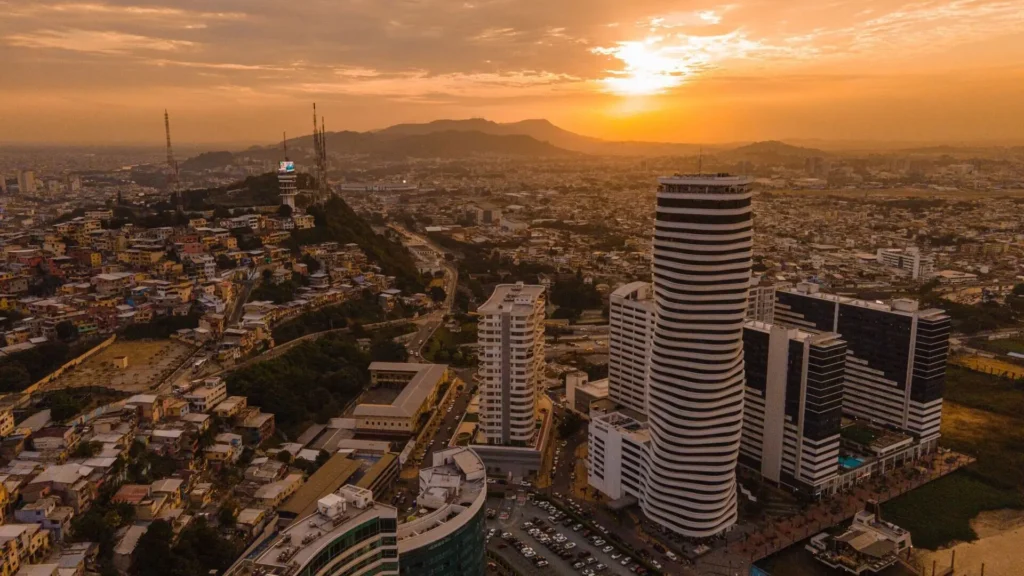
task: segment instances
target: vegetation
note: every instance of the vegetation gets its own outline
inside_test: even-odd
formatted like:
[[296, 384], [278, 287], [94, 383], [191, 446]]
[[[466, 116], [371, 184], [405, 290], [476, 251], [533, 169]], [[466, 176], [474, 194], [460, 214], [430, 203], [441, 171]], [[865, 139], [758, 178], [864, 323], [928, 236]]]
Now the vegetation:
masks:
[[87, 341], [71, 346], [62, 342], [46, 342], [29, 349], [13, 353], [0, 358], [0, 393], [18, 392], [51, 373], [65, 363], [91, 348], [95, 341]]
[[915, 546], [934, 550], [955, 541], [973, 541], [978, 537], [970, 525], [970, 520], [981, 512], [1009, 508], [1024, 508], [1024, 497], [1013, 491], [996, 488], [966, 472], [958, 472], [929, 483], [884, 505], [883, 510], [887, 520], [911, 531]]
[[304, 313], [298, 317], [273, 328], [273, 336], [276, 343], [281, 344], [311, 333], [347, 327], [354, 323], [369, 324], [405, 317], [408, 313], [399, 306], [387, 314], [379, 305], [375, 295], [369, 291], [364, 291], [361, 297], [339, 304]]
[[1004, 338], [995, 340], [979, 339], [971, 342], [971, 346], [995, 353], [1004, 355], [1013, 352], [1020, 354], [1024, 354], [1024, 340], [1017, 338]]
[[250, 293], [249, 301], [271, 301], [275, 304], [283, 304], [291, 301], [295, 299], [295, 293], [297, 286], [291, 280], [276, 284], [265, 281], [262, 283]]
[[439, 327], [434, 333], [427, 345], [423, 356], [432, 362], [450, 364], [458, 367], [471, 365], [474, 357], [471, 349], [460, 347], [464, 344], [477, 342], [477, 327], [474, 322], [463, 323], [459, 332], [453, 332], [445, 326]]
[[939, 298], [936, 294], [930, 293], [922, 296], [922, 303], [927, 306], [932, 306], [946, 310], [950, 316], [953, 329], [966, 334], [973, 334], [979, 332], [1015, 326], [1018, 320], [1017, 309], [1011, 306], [992, 302], [970, 305], [962, 304]]
[[275, 414], [277, 426], [287, 434], [294, 435], [311, 422], [323, 423], [341, 413], [346, 404], [357, 396], [369, 383], [368, 365], [370, 360], [368, 355], [360, 351], [353, 337], [346, 334], [332, 334], [311, 342], [303, 342], [280, 357], [243, 368], [227, 375], [228, 394], [247, 396], [250, 405], [257, 406]]
[[552, 317], [576, 319], [582, 314], [583, 310], [603, 307], [603, 299], [594, 286], [583, 281], [581, 274], [577, 272], [577, 275], [567, 280], [560, 280], [553, 285], [551, 292], [551, 301], [559, 308]]
[[198, 518], [183, 529], [176, 543], [172, 545], [174, 534], [170, 524], [162, 520], [154, 521], [139, 541], [133, 557], [131, 572], [134, 576], [181, 576], [214, 573], [221, 573], [229, 567], [240, 551], [235, 543], [225, 538], [215, 529], [209, 526], [203, 518]]
[[420, 292], [423, 288], [420, 276], [411, 255], [402, 245], [374, 232], [368, 222], [354, 212], [341, 197], [333, 197], [324, 204], [310, 207], [307, 212], [315, 217], [315, 228], [294, 231], [290, 240], [293, 247], [306, 244], [313, 244], [332, 241], [342, 244], [355, 243], [366, 253], [369, 259], [379, 265], [384, 273], [395, 276], [398, 288], [411, 292]]
[[168, 338], [180, 329], [193, 329], [199, 326], [200, 315], [196, 313], [191, 313], [185, 316], [168, 315], [155, 317], [148, 323], [132, 324], [128, 326], [121, 332], [120, 337], [129, 340], [152, 339], [163, 339]]
[[1024, 381], [992, 375], [953, 365], [947, 366], [944, 400], [968, 407], [1016, 418], [1024, 416]]
[[582, 417], [574, 412], [566, 410], [558, 423], [557, 429], [558, 437], [564, 439], [569, 437], [578, 432], [582, 427], [584, 423]]

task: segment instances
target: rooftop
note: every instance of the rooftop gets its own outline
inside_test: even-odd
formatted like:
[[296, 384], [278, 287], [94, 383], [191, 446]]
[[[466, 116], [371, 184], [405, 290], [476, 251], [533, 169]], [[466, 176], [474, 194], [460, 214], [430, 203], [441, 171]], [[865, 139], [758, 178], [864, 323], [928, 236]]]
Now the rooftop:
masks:
[[384, 362], [374, 362], [369, 365], [370, 372], [408, 372], [413, 373], [412, 379], [408, 382], [390, 404], [368, 403], [360, 403], [354, 409], [352, 415], [357, 417], [376, 416], [385, 417], [406, 418], [414, 416], [444, 376], [447, 369], [447, 365], [433, 364], [401, 363]]
[[517, 310], [525, 313], [531, 311], [537, 299], [542, 298], [545, 288], [540, 285], [527, 285], [520, 283], [514, 284], [501, 284], [497, 286], [491, 296], [485, 303], [478, 307], [478, 312], [482, 314]]

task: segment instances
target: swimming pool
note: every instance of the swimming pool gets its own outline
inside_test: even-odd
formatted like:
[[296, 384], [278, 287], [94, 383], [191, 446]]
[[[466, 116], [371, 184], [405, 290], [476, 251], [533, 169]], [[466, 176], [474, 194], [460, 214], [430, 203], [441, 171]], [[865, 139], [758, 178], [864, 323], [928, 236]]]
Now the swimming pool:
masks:
[[839, 456], [839, 462], [842, 467], [846, 469], [853, 469], [858, 467], [863, 464], [863, 460], [854, 457], [846, 456]]

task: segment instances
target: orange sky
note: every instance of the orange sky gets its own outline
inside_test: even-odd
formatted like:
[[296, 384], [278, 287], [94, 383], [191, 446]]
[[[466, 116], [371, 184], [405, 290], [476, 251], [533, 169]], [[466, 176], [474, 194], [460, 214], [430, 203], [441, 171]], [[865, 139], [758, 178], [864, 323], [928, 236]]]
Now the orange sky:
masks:
[[142, 0], [108, 1], [0, 0], [0, 42], [4, 56], [4, 81], [0, 87], [0, 142], [158, 143], [162, 140], [162, 110], [170, 108], [177, 142], [274, 142], [282, 131], [309, 133], [309, 104], [316, 100], [331, 130], [369, 130], [400, 122], [475, 117], [504, 121], [543, 117], [576, 132], [612, 139], [706, 142], [796, 138], [921, 141], [1024, 141], [1024, 7], [1021, 0], [377, 0]]

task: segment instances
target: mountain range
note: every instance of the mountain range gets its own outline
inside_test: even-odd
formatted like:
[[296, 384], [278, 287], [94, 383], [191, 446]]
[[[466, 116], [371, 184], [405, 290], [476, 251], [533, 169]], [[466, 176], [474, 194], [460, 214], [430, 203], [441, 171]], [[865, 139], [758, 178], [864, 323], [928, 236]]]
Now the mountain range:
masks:
[[[612, 156], [695, 156], [703, 149], [699, 144], [603, 140], [574, 133], [561, 128], [544, 119], [537, 119], [508, 123], [501, 123], [479, 118], [462, 120], [440, 120], [419, 124], [400, 124], [369, 132], [340, 131], [326, 133], [328, 153], [366, 155], [386, 159], [421, 158], [455, 158], [482, 155], [533, 157], [570, 157], [577, 154]], [[806, 148], [775, 141], [768, 141], [733, 147], [703, 147], [704, 153], [730, 162], [746, 160], [758, 163], [800, 161], [809, 156], [828, 156], [827, 152], [814, 148]], [[290, 158], [300, 161], [308, 160], [312, 153], [312, 135], [288, 140]], [[281, 146], [255, 146], [234, 155], [267, 160], [281, 159]], [[184, 163], [183, 168], [200, 170], [223, 159], [225, 153], [205, 153]]]

